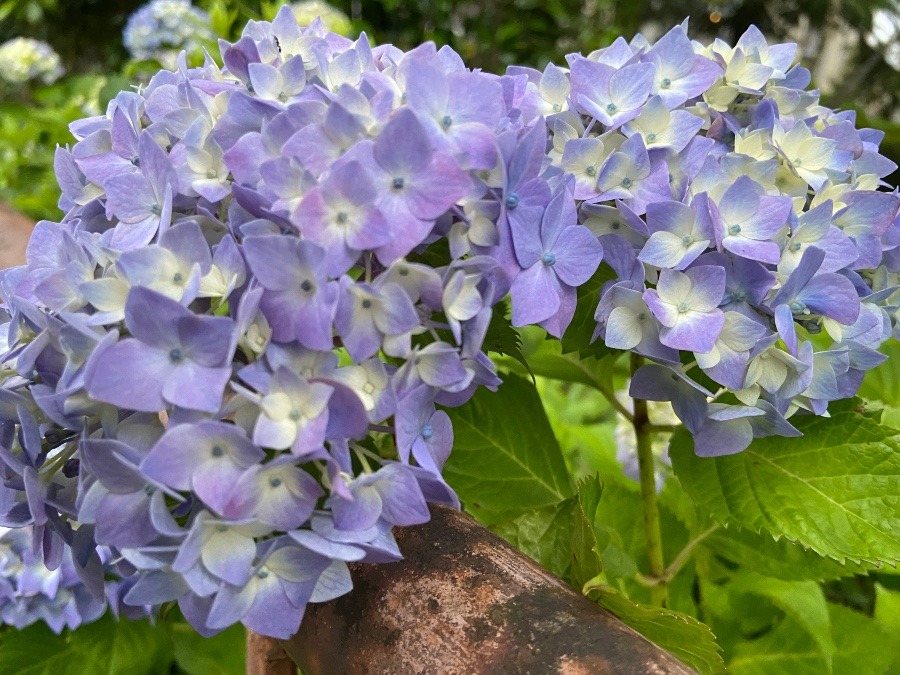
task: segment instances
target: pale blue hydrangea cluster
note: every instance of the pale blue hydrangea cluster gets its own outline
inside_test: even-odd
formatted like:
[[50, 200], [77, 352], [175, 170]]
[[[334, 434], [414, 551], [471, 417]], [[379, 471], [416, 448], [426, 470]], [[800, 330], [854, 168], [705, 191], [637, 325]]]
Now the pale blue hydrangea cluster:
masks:
[[678, 417], [693, 435], [698, 455], [720, 455], [743, 451], [756, 436], [799, 434], [787, 419], [800, 410], [824, 415], [830, 401], [854, 395], [866, 371], [885, 359], [876, 349], [898, 330], [900, 239], [898, 194], [882, 181], [898, 167], [877, 152], [883, 132], [856, 128], [854, 112], [836, 112], [821, 105], [806, 69], [794, 65], [796, 44], [769, 45], [757, 29], [749, 29], [733, 48], [718, 39], [708, 47], [689, 41], [684, 27], [676, 27], [653, 45], [640, 36], [585, 55], [569, 55], [567, 71], [551, 64], [541, 73], [529, 70], [530, 85], [539, 91], [552, 134], [551, 163], [574, 178], [579, 220], [601, 240], [613, 278], [602, 289], [595, 336], [609, 347], [636, 352], [653, 361], [634, 374], [629, 392], [636, 398], [671, 402]]
[[64, 72], [59, 55], [47, 43], [31, 38], [17, 37], [0, 44], [0, 79], [12, 84], [22, 84], [32, 81], [40, 81], [46, 84], [51, 84], [60, 78]]
[[130, 16], [124, 30], [123, 38], [125, 47], [134, 59], [144, 60], [153, 59], [165, 65], [174, 67], [175, 59], [182, 50], [192, 53], [198, 51], [205, 44], [216, 39], [207, 13], [191, 4], [191, 0], [152, 0]]
[[856, 130], [849, 116], [820, 108], [788, 46], [768, 46], [752, 31], [734, 48], [693, 46], [679, 27], [652, 46], [639, 38], [540, 72], [514, 67], [503, 77], [469, 70], [454, 51], [426, 44], [407, 52], [327, 33], [320, 21], [302, 29], [288, 6], [271, 22], [251, 22], [235, 44], [222, 44], [223, 63], [161, 71], [141, 91], [119, 94], [104, 115], [72, 124], [77, 143], [56, 153], [64, 220], [37, 224], [25, 265], [0, 275], [3, 374], [0, 389], [0, 525], [30, 528], [51, 570], [61, 559], [46, 554], [68, 546], [96, 589], [104, 550], [131, 576], [123, 602], [141, 608], [176, 602], [196, 629], [209, 635], [240, 621], [259, 633], [284, 638], [297, 630], [308, 602], [327, 601], [351, 590], [348, 561], [385, 562], [401, 557], [391, 529], [428, 520], [427, 502], [459, 503], [440, 473], [454, 442], [447, 408], [501, 383], [484, 344], [491, 329], [502, 330], [501, 301], [508, 296], [514, 325], [538, 324], [556, 338], [564, 335], [578, 307], [578, 291], [606, 262], [596, 338], [651, 359], [632, 379], [633, 395], [669, 400], [704, 454], [739, 451], [755, 435], [796, 433], [786, 418], [802, 407], [821, 414], [830, 400], [850, 395], [890, 331], [898, 268], [897, 195], [877, 189], [892, 165], [877, 154], [877, 133]]
[[[73, 554], [77, 556], [80, 542], [73, 542], [73, 547], [59, 545], [40, 554], [33, 551], [33, 540], [31, 528], [14, 529], [0, 528], [0, 625], [8, 625], [20, 629], [41, 621], [57, 634], [65, 628], [73, 629], [96, 620], [109, 609], [117, 615], [133, 619], [147, 615], [147, 609], [121, 604], [121, 598], [133, 582], [118, 580], [108, 551], [102, 551], [87, 565], [76, 565], [73, 561]], [[107, 579], [92, 578], [84, 572], [89, 565], [102, 569]]]

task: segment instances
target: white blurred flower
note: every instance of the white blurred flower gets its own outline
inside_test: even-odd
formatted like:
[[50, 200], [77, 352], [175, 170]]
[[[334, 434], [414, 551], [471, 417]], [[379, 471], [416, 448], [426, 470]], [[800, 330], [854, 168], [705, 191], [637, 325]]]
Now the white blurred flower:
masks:
[[39, 79], [48, 85], [54, 82], [64, 73], [58, 54], [47, 44], [41, 41], [29, 38], [16, 37], [0, 45], [0, 78], [14, 84], [22, 84], [29, 81]]

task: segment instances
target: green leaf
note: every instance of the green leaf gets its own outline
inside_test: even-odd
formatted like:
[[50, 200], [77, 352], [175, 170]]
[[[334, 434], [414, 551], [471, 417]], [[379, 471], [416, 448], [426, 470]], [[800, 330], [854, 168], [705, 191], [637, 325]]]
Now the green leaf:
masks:
[[715, 637], [706, 625], [689, 616], [661, 608], [638, 604], [628, 599], [610, 587], [596, 586], [586, 589], [601, 607], [605, 608], [629, 626], [688, 665], [705, 675], [724, 673], [725, 669], [720, 647], [715, 643]]
[[484, 339], [483, 350], [497, 354], [508, 356], [518, 363], [534, 380], [534, 374], [522, 353], [522, 342], [519, 334], [512, 326], [508, 316], [508, 309], [505, 301], [495, 306]]
[[605, 537], [601, 548], [596, 525], [596, 516], [602, 493], [602, 486], [597, 475], [578, 482], [578, 491], [573, 507], [574, 515], [571, 523], [572, 539], [572, 563], [570, 582], [578, 591], [589, 580], [596, 577], [602, 570], [602, 554], [608, 543], [608, 537]]
[[152, 625], [147, 621], [117, 621], [109, 613], [96, 622], [56, 636], [44, 624], [36, 624], [21, 631], [10, 631], [3, 634], [0, 640], [0, 672], [21, 675], [151, 675], [167, 671], [172, 661], [171, 645], [165, 625]]
[[[820, 675], [827, 670], [826, 660], [821, 653], [817, 644], [790, 616], [786, 616], [773, 630], [758, 639], [739, 642], [728, 665], [729, 672], [733, 675], [772, 675], [784, 673], [792, 675]], [[832, 637], [835, 647], [833, 672], [842, 674], [865, 675], [883, 675], [894, 659], [890, 647], [890, 637], [876, 622], [862, 614], [838, 605], [828, 605]]]
[[764, 529], [776, 537], [783, 537], [837, 560], [896, 563], [900, 558], [900, 432], [882, 427], [874, 420], [847, 405], [833, 406], [832, 417], [798, 416], [791, 419], [804, 437], [787, 439], [776, 437], [756, 439], [748, 449], [735, 455], [712, 458], [696, 457], [689, 434], [682, 429], [673, 436], [670, 450], [674, 471], [697, 507], [724, 525], [732, 523], [757, 531]]
[[174, 657], [179, 668], [189, 675], [241, 675], [245, 672], [246, 658], [246, 634], [242, 625], [237, 624], [210, 638], [205, 638], [197, 633], [185, 621], [172, 624], [172, 638], [174, 646]]
[[591, 279], [577, 289], [577, 302], [573, 319], [561, 339], [562, 353], [578, 352], [581, 357], [593, 356], [600, 357], [612, 353], [599, 338], [591, 344], [592, 337], [597, 325], [594, 315], [599, 304], [601, 290], [604, 283], [616, 277], [611, 267], [603, 262]]
[[742, 567], [770, 577], [789, 581], [814, 580], [829, 580], [864, 572], [868, 567], [848, 562], [843, 564], [804, 548], [785, 539], [776, 540], [766, 532], [758, 533], [735, 527], [721, 528], [704, 540], [700, 545], [716, 555]]
[[570, 576], [572, 561], [572, 526], [575, 498], [571, 498], [559, 504], [531, 510], [513, 519], [494, 524], [492, 530], [552, 573], [564, 579]]
[[603, 488], [597, 475], [579, 481], [576, 495], [555, 506], [532, 510], [512, 520], [496, 524], [492, 529], [530, 557], [580, 591], [587, 582], [594, 579], [604, 571], [620, 576], [632, 578], [637, 570], [634, 560], [625, 552], [621, 538], [616, 531], [599, 522], [598, 513]]
[[466, 405], [446, 410], [454, 425], [454, 449], [444, 469], [444, 475], [469, 510], [486, 525], [515, 517], [531, 509], [555, 505], [573, 495], [574, 491], [561, 450], [554, 436], [536, 389], [531, 383], [515, 375], [509, 375], [496, 393], [481, 388]]
[[828, 672], [832, 672], [832, 666], [835, 647], [832, 638], [827, 602], [821, 587], [815, 581], [786, 581], [775, 579], [751, 572], [743, 572], [735, 576], [728, 584], [728, 591], [765, 597], [794, 620], [816, 643], [818, 650], [824, 661]]

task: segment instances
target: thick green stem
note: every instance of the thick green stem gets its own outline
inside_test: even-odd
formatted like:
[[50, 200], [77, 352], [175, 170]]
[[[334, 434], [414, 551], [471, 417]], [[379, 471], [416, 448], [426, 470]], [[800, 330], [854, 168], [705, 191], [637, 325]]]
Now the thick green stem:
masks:
[[[634, 412], [632, 422], [636, 436], [643, 515], [647, 544], [650, 577], [663, 580], [666, 569], [663, 553], [659, 510], [657, 500], [652, 443], [654, 430], [649, 420], [646, 400], [641, 399], [633, 399]], [[652, 604], [663, 607], [667, 605], [667, 589], [665, 583], [660, 583], [650, 588]], [[632, 353], [631, 360], [632, 375], [643, 363], [643, 357]]]

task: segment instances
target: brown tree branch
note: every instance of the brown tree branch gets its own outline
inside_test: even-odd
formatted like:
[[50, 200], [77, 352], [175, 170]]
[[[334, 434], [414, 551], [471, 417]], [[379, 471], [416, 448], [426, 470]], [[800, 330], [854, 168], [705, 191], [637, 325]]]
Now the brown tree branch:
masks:
[[417, 673], [463, 674], [468, 675], [512, 673], [607, 674], [686, 674], [695, 672], [600, 608], [468, 516], [452, 509], [434, 506], [430, 523], [394, 531], [406, 559], [392, 564], [352, 564], [355, 589], [351, 593], [332, 602], [309, 606], [299, 633], [283, 645], [305, 675]]

